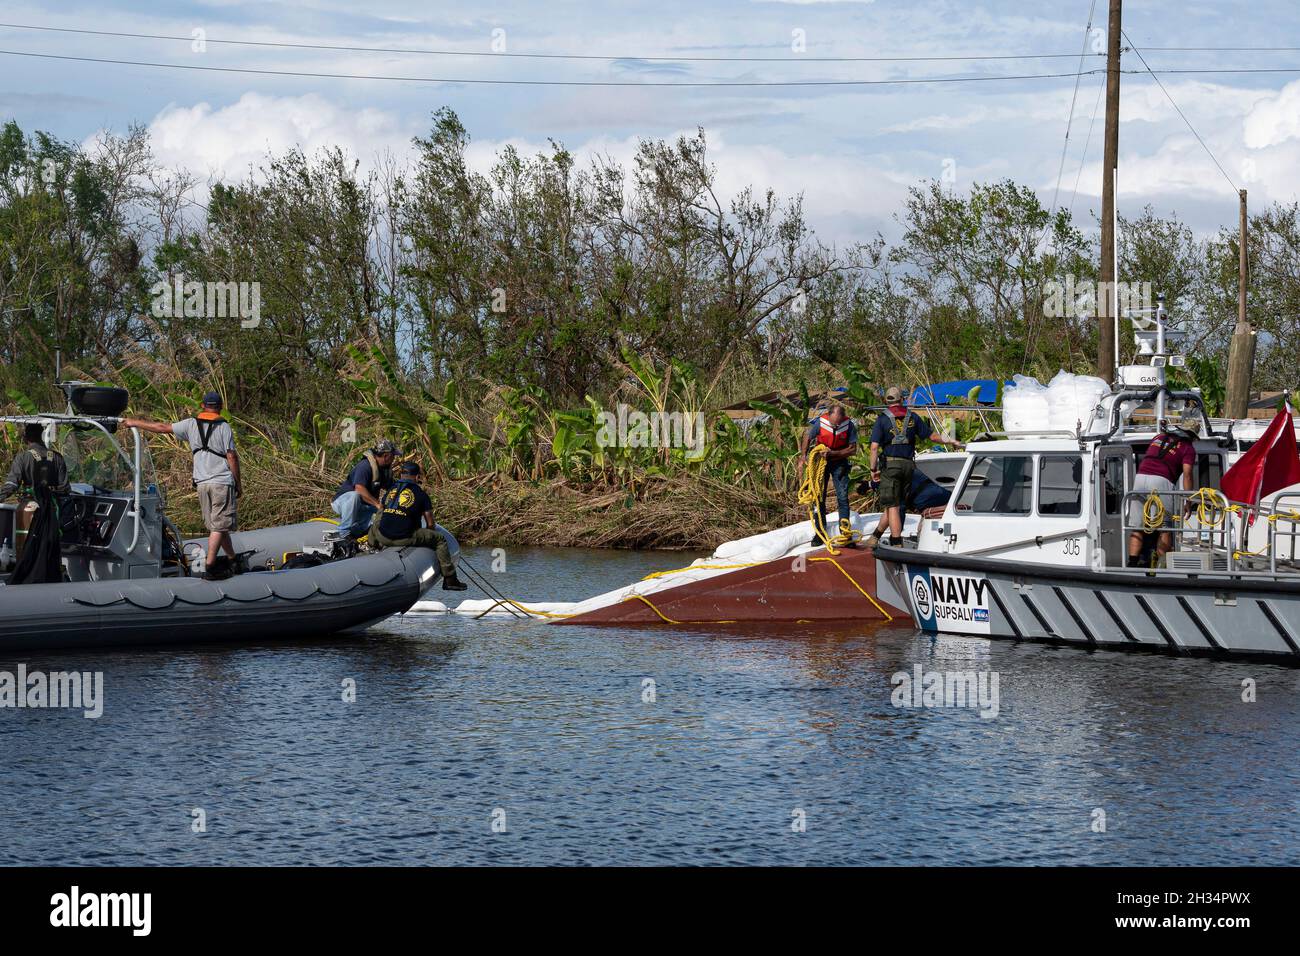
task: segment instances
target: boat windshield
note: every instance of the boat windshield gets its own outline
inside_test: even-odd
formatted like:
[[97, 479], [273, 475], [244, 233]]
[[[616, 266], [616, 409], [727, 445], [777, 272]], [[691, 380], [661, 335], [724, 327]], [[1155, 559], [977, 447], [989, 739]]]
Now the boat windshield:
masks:
[[[124, 458], [105, 434], [94, 426], [74, 424], [62, 428], [58, 448], [65, 458], [69, 483], [87, 485], [97, 492], [131, 493], [134, 485], [133, 468], [129, 460], [134, 453], [134, 436], [128, 431], [121, 431], [115, 436], [128, 457]], [[141, 450], [141, 488], [155, 484], [153, 465], [146, 445]]]

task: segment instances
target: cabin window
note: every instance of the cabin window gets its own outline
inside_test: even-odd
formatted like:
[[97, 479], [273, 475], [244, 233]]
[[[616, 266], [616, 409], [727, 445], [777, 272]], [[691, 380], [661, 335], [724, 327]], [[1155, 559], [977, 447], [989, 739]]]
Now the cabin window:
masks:
[[1124, 494], [1125, 476], [1124, 459], [1116, 455], [1110, 455], [1104, 459], [1104, 504], [1105, 514], [1109, 516], [1119, 515]]
[[1042, 455], [1039, 461], [1038, 514], [1048, 516], [1079, 516], [1082, 512], [1082, 460], [1080, 456]]
[[1032, 497], [1033, 460], [1031, 456], [1006, 455], [975, 456], [955, 509], [960, 513], [983, 514], [1030, 514]]
[[1214, 452], [1198, 453], [1195, 475], [1198, 488], [1219, 488], [1223, 472], [1223, 460], [1221, 454]]

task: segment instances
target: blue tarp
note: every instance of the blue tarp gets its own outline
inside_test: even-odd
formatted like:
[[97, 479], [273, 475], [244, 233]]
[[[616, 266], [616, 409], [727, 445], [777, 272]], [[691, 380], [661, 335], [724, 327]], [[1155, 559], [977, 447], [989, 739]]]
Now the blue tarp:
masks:
[[975, 379], [945, 382], [916, 388], [912, 393], [908, 401], [909, 405], [935, 405], [948, 404], [954, 397], [963, 405], [972, 390], [978, 387], [977, 402], [985, 404], [996, 404], [998, 396], [998, 381], [991, 379]]

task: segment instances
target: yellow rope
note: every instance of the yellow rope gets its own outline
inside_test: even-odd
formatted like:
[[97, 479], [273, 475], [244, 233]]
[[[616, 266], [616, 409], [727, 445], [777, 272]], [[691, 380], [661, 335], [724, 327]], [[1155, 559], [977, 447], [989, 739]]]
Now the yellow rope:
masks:
[[1241, 506], [1230, 503], [1222, 493], [1216, 489], [1207, 487], [1202, 487], [1187, 500], [1196, 503], [1197, 507], [1196, 513], [1198, 520], [1203, 527], [1216, 528], [1225, 522], [1229, 513], [1242, 511]]
[[750, 562], [744, 563], [717, 565], [694, 565], [686, 567], [668, 570], [653, 572], [645, 576], [640, 580], [651, 580], [689, 571], [697, 570], [736, 569], [757, 566], [765, 562]]
[[639, 600], [648, 606], [662, 620], [666, 623], [674, 625], [699, 624], [734, 624], [740, 622], [733, 620], [690, 621], [688, 622], [675, 620], [668, 617], [661, 612], [649, 599], [642, 595], [638, 594], [632, 594], [623, 599], [624, 602], [634, 600]]
[[503, 604], [512, 606], [528, 614], [546, 618], [565, 619], [577, 616], [573, 614], [563, 614], [548, 612], [530, 608], [521, 603], [508, 598], [500, 598], [479, 614], [475, 616], [476, 620], [486, 615], [499, 606]]
[[[1292, 509], [1285, 512], [1278, 512], [1267, 516], [1267, 522], [1272, 524], [1280, 520], [1288, 520], [1294, 522], [1300, 522], [1300, 511]], [[1268, 544], [1259, 552], [1245, 551], [1233, 551], [1234, 560], [1244, 557], [1267, 557], [1269, 553], [1269, 546]], [[1232, 506], [1231, 510], [1239, 511], [1244, 510], [1238, 506]]]
[[[1243, 510], [1241, 506], [1229, 502], [1221, 492], [1214, 488], [1202, 487], [1186, 500], [1190, 503], [1195, 503], [1197, 519], [1204, 528], [1213, 529], [1223, 524], [1229, 513], [1238, 513]], [[1168, 516], [1161, 495], [1153, 491], [1148, 496], [1143, 505], [1143, 530], [1148, 533], [1160, 530]], [[1182, 521], [1181, 517], [1173, 515], [1173, 521]]]
[[869, 600], [884, 617], [887, 623], [893, 621], [894, 617], [869, 593], [832, 557], [813, 557], [809, 561], [824, 561], [833, 564], [854, 586], [861, 594]]
[[817, 537], [822, 541], [829, 555], [836, 555], [840, 553], [836, 546], [847, 547], [860, 537], [859, 533], [850, 529], [842, 529], [840, 534], [828, 539], [823, 529], [824, 523], [824, 515], [818, 515], [817, 511], [821, 505], [821, 490], [824, 484], [827, 465], [827, 447], [817, 442], [808, 449], [804, 471], [798, 493], [798, 503], [807, 505], [810, 519]]
[[1153, 491], [1148, 496], [1143, 504], [1142, 517], [1142, 524], [1144, 533], [1150, 533], [1161, 530], [1164, 526], [1167, 513], [1162, 499], [1159, 493]]

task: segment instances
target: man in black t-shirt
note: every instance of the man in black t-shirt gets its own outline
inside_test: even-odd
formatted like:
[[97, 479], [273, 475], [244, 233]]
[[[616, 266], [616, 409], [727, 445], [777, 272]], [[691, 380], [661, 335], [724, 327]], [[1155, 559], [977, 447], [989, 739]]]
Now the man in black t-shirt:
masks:
[[383, 497], [380, 513], [371, 526], [368, 534], [370, 546], [377, 551], [387, 548], [416, 546], [434, 548], [443, 580], [443, 590], [462, 591], [468, 587], [458, 579], [446, 538], [435, 524], [431, 499], [418, 482], [422, 471], [416, 462], [405, 462], [400, 469], [400, 477]]

